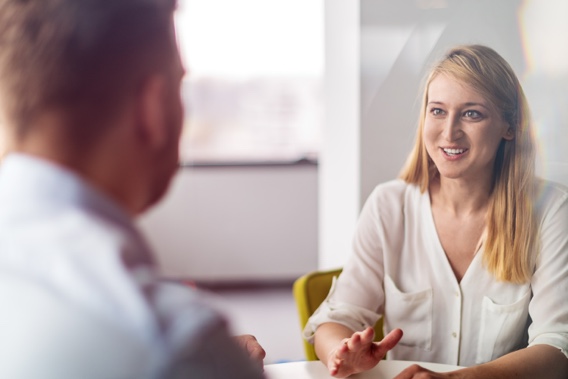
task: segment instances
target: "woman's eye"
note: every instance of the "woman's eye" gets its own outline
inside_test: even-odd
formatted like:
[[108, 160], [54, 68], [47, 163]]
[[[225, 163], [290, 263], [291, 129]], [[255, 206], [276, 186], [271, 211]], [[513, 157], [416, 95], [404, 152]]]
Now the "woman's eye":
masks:
[[435, 116], [438, 116], [442, 114], [444, 112], [440, 109], [438, 108], [434, 108], [430, 110], [430, 113]]
[[477, 120], [478, 119], [479, 119], [483, 116], [477, 111], [473, 110], [469, 110], [465, 112], [464, 113], [464, 117]]

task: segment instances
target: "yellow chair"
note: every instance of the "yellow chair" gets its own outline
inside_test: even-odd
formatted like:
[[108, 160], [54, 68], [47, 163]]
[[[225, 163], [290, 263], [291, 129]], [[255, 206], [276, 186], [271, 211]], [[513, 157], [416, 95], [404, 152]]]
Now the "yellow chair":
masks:
[[[293, 287], [293, 293], [299, 315], [301, 328], [303, 330], [309, 318], [326, 298], [331, 287], [333, 277], [337, 277], [341, 273], [342, 269], [325, 271], [315, 271], [302, 276], [295, 281]], [[318, 360], [313, 345], [304, 340], [304, 347], [307, 361]], [[383, 337], [383, 325], [381, 317], [375, 326], [375, 340], [380, 341]]]

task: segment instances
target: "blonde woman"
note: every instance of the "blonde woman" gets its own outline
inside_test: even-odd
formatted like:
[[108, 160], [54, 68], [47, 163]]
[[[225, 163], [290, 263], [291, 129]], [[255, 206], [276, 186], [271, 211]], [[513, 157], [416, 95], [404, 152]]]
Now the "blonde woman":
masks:
[[[415, 365], [400, 373], [396, 378], [567, 378], [568, 372], [568, 189], [557, 184], [541, 181], [535, 177], [535, 150], [528, 109], [522, 89], [512, 69], [502, 57], [489, 47], [473, 45], [454, 48], [433, 68], [426, 82], [416, 142], [399, 179], [379, 185], [370, 196], [361, 214], [354, 240], [352, 256], [324, 302], [308, 322], [303, 335], [315, 344], [317, 354], [333, 376], [343, 377], [372, 368], [389, 352], [389, 358], [460, 365], [466, 368], [451, 373], [437, 374]], [[383, 316], [386, 336], [380, 343], [374, 343], [372, 325]]]

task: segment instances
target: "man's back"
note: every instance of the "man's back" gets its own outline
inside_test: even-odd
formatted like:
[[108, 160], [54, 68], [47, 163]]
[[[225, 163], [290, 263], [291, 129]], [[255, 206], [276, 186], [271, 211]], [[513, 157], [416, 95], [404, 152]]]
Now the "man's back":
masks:
[[224, 320], [202, 302], [198, 294], [184, 287], [158, 282], [152, 267], [150, 252], [127, 216], [109, 200], [68, 171], [36, 158], [14, 155], [7, 158], [0, 169], [0, 241], [0, 299], [6, 308], [0, 315], [0, 377], [28, 379], [103, 378], [260, 378], [261, 374], [229, 337]]
[[49, 379], [72, 378], [147, 378], [158, 377], [151, 366], [152, 352], [138, 342], [135, 338], [111, 323], [96, 317], [54, 295], [39, 284], [3, 273], [0, 279], [0, 302], [7, 305], [1, 314], [0, 339], [0, 354], [3, 358], [0, 367], [0, 376], [7, 378], [32, 379], [38, 378]]

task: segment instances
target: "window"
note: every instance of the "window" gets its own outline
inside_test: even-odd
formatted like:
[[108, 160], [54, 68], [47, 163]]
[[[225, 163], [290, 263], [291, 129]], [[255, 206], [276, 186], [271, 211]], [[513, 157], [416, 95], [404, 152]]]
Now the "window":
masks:
[[182, 94], [186, 107], [186, 118], [180, 147], [182, 163], [232, 163], [283, 162], [317, 158], [319, 146], [323, 107], [322, 95], [324, 59], [323, 0], [186, 0], [181, 2], [176, 15], [176, 26], [181, 53], [188, 72], [182, 86]]

